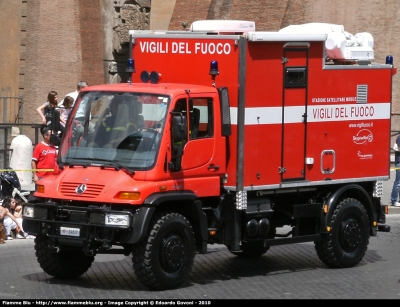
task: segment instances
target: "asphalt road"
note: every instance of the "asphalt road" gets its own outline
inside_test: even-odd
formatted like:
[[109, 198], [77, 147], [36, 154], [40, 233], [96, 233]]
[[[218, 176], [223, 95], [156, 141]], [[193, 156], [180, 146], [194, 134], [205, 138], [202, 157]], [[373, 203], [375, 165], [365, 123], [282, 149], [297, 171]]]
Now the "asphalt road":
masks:
[[[391, 226], [391, 233], [379, 232], [377, 237], [371, 237], [369, 247], [362, 261], [356, 267], [344, 269], [330, 269], [319, 260], [312, 243], [308, 243], [274, 246], [262, 257], [255, 259], [243, 259], [233, 255], [222, 245], [208, 245], [209, 253], [204, 255], [196, 255], [194, 267], [187, 283], [177, 289], [165, 291], [150, 291], [139, 282], [133, 271], [130, 257], [121, 255], [98, 255], [89, 271], [79, 278], [72, 280], [54, 278], [43, 272], [36, 260], [33, 239], [12, 240], [0, 246], [0, 303], [6, 306], [7, 300], [20, 300], [29, 299], [32, 304], [38, 305], [40, 300], [78, 300], [91, 302], [97, 300], [103, 300], [103, 304], [108, 305], [115, 300], [122, 302], [126, 305], [141, 300], [147, 304], [153, 300], [194, 300], [194, 305], [217, 304], [221, 300], [250, 299], [400, 299], [400, 208], [391, 207], [387, 218], [387, 224]], [[384, 203], [390, 203], [390, 193], [394, 175], [390, 180], [384, 183]]]

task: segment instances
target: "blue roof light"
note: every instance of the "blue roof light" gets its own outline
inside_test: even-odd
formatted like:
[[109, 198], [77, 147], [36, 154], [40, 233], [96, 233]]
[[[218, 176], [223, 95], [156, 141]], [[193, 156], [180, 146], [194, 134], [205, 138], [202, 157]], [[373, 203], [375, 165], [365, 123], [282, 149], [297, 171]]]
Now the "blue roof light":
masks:
[[134, 60], [132, 58], [128, 58], [127, 63], [126, 72], [135, 72], [134, 64]]
[[387, 55], [389, 56], [386, 56], [386, 64], [394, 65], [393, 64], [393, 57], [391, 55]]
[[159, 72], [153, 71], [150, 74], [150, 82], [154, 84], [154, 83], [158, 83], [161, 77], [161, 74], [157, 73]]
[[209, 74], [213, 76], [218, 75], [219, 75], [218, 66], [218, 62], [214, 60], [212, 62], [211, 60], [210, 66], [210, 70]]
[[140, 73], [140, 78], [142, 82], [147, 83], [150, 79], [150, 74], [146, 71], [142, 71], [141, 75]]

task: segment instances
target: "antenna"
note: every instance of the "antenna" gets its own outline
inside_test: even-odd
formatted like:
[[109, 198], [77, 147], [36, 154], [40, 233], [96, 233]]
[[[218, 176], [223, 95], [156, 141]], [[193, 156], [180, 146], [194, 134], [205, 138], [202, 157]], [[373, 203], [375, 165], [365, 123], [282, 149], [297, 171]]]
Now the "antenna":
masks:
[[127, 64], [126, 71], [128, 74], [128, 82], [131, 86], [132, 75], [135, 71], [134, 65], [134, 61], [132, 57], [132, 49], [133, 51], [132, 42], [132, 35], [130, 35], [129, 38], [129, 57], [127, 61]]

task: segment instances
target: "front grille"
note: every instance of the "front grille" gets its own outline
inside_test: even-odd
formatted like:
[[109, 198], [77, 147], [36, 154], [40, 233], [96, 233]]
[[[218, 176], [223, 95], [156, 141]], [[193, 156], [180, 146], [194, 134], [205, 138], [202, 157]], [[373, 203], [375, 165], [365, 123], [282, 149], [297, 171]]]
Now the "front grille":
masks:
[[63, 182], [61, 185], [60, 191], [62, 195], [66, 196], [75, 197], [79, 196], [80, 198], [84, 198], [88, 199], [97, 197], [100, 194], [104, 187], [104, 185], [90, 184], [86, 184], [86, 190], [81, 194], [77, 194], [76, 191], [77, 187], [82, 183], [70, 182]]

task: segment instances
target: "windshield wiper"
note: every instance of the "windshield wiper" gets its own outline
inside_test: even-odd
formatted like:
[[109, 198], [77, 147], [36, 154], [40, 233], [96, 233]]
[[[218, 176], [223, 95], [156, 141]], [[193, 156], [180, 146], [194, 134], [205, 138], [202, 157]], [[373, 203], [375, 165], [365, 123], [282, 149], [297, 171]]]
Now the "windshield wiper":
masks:
[[111, 167], [118, 171], [121, 169], [124, 170], [130, 174], [128, 175], [132, 175], [131, 176], [135, 174], [135, 171], [125, 166], [124, 166], [117, 162], [108, 162], [108, 164], [102, 164], [101, 163], [100, 168], [103, 169], [107, 167]]
[[64, 167], [69, 166], [71, 168], [72, 168], [76, 166], [81, 166], [85, 168], [89, 167], [87, 163], [75, 163], [63, 162], [58, 164], [59, 168], [64, 169]]
[[[135, 171], [117, 162], [96, 158], [82, 158], [82, 159], [91, 161], [90, 164], [86, 163], [88, 164], [83, 163], [70, 165], [70, 167], [77, 166], [81, 166], [85, 167], [92, 166], [97, 166], [101, 168], [102, 169], [109, 167], [109, 168], [113, 168], [118, 171], [122, 169], [123, 170], [127, 172], [131, 175], [135, 174]], [[96, 161], [97, 162], [92, 162], [92, 161]]]

